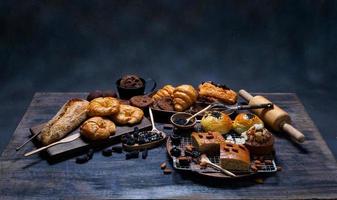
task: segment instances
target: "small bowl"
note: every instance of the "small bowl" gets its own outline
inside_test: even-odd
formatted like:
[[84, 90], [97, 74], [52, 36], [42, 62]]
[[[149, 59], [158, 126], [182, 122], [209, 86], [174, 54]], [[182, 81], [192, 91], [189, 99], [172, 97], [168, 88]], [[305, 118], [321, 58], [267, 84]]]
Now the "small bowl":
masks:
[[192, 119], [190, 121], [187, 125], [182, 125], [177, 123], [176, 121], [180, 119], [186, 119], [192, 116], [192, 114], [187, 113], [183, 112], [179, 112], [174, 114], [173, 114], [170, 119], [170, 121], [176, 128], [185, 130], [188, 129], [194, 128], [195, 125], [197, 121], [195, 117]]

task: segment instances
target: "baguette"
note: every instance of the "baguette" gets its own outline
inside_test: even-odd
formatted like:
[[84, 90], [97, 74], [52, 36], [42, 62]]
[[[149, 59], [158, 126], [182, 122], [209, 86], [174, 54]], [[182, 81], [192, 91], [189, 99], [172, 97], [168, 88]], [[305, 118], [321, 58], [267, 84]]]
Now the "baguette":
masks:
[[42, 128], [41, 132], [38, 136], [38, 140], [44, 145], [48, 145], [61, 139], [73, 130], [79, 126], [82, 122], [86, 120], [87, 116], [89, 102], [85, 100], [79, 99], [72, 99], [65, 103], [62, 107], [52, 119], [46, 123], [46, 125]]

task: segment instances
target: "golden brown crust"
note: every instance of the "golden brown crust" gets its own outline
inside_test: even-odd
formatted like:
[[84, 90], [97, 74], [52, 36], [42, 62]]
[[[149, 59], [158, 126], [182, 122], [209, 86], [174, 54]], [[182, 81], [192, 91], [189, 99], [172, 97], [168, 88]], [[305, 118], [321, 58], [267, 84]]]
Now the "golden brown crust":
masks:
[[250, 153], [248, 149], [243, 145], [239, 144], [235, 144], [227, 142], [223, 144], [221, 144], [220, 151], [220, 164], [222, 168], [230, 170], [234, 170], [247, 171], [249, 170], [250, 162]]
[[262, 127], [264, 126], [264, 124], [262, 120], [257, 116], [253, 114], [249, 113], [241, 113], [236, 116], [234, 121], [233, 124], [233, 130], [236, 132], [241, 134], [242, 133], [246, 131], [251, 127], [254, 125], [258, 125]]
[[94, 99], [90, 102], [89, 107], [89, 113], [88, 111], [89, 116], [109, 116], [115, 114], [119, 112], [119, 109], [120, 103], [118, 99], [111, 97], [101, 97]]
[[209, 131], [211, 132], [192, 132], [191, 136], [192, 140], [192, 145], [196, 148], [202, 153], [206, 153], [208, 155], [219, 155], [220, 153], [220, 145], [223, 143], [225, 143], [225, 140], [219, 132], [215, 132]]
[[136, 107], [128, 105], [120, 105], [120, 109], [118, 113], [112, 116], [113, 121], [121, 125], [127, 125], [125, 124], [131, 125], [139, 123], [142, 119], [144, 115], [143, 111], [140, 109]]
[[176, 87], [173, 93], [173, 99], [174, 107], [176, 111], [183, 111], [190, 107], [192, 104], [196, 102], [198, 95], [197, 91], [195, 90], [193, 86], [189, 85], [181, 85], [177, 87]]
[[224, 113], [216, 111], [212, 111], [214, 112], [209, 112], [204, 115], [201, 121], [201, 125], [204, 130], [207, 131], [215, 131], [219, 132], [223, 134], [228, 133], [232, 128], [232, 121], [230, 117]]
[[173, 96], [173, 92], [175, 88], [171, 85], [165, 85], [165, 86], [157, 91], [152, 97], [153, 100], [155, 101], [159, 100], [164, 97], [171, 97]]
[[47, 123], [43, 128], [38, 136], [38, 140], [42, 142], [42, 144], [47, 145], [57, 141], [61, 139], [65, 136], [70, 132], [76, 128], [87, 118], [87, 114], [89, 102], [85, 100], [79, 99], [72, 99], [65, 103], [62, 107], [53, 118], [49, 121]]
[[204, 83], [199, 85], [199, 94], [202, 98], [203, 96], [208, 97], [212, 97], [218, 99], [218, 100], [228, 104], [234, 104], [238, 101], [237, 100], [238, 97], [236, 92], [230, 89], [222, 87], [220, 87], [216, 85], [211, 82], [206, 82]]
[[101, 117], [93, 117], [87, 120], [81, 125], [80, 130], [81, 135], [91, 140], [103, 140], [109, 138], [109, 136], [114, 135], [116, 131], [116, 127], [114, 123], [108, 119], [105, 119]]

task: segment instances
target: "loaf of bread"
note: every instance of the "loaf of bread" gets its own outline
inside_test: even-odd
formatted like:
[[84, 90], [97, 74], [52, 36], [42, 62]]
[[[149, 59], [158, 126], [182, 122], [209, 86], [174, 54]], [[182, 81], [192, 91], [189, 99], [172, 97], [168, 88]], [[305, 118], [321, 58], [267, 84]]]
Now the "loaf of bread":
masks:
[[171, 97], [173, 96], [173, 92], [175, 88], [171, 85], [165, 85], [165, 86], [157, 91], [152, 97], [153, 100], [156, 101], [160, 100], [162, 98], [167, 97]]
[[191, 135], [193, 148], [194, 147], [197, 148], [198, 151], [202, 153], [206, 153], [208, 155], [219, 155], [220, 151], [220, 145], [223, 143], [225, 143], [225, 140], [221, 134], [217, 132], [193, 132]]
[[38, 140], [40, 140], [43, 145], [47, 145], [57, 141], [64, 137], [73, 130], [77, 128], [82, 122], [86, 120], [89, 102], [85, 100], [79, 99], [72, 99], [65, 103], [62, 107], [52, 119], [46, 123], [41, 132], [38, 136]]
[[189, 85], [181, 85], [177, 87], [176, 87], [173, 93], [173, 101], [175, 110], [180, 112], [185, 110], [190, 107], [190, 106], [196, 102], [198, 95], [197, 91], [195, 90], [193, 86]]
[[248, 171], [250, 166], [250, 153], [248, 149], [243, 145], [239, 144], [234, 144], [227, 142], [223, 144], [222, 144], [220, 148], [220, 166], [225, 169], [232, 171]]

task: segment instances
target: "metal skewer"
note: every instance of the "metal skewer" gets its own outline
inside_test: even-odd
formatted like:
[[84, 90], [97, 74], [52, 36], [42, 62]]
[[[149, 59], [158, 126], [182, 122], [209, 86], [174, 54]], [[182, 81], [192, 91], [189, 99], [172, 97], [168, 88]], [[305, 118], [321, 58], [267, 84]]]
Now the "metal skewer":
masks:
[[20, 146], [16, 148], [16, 151], [20, 150], [21, 148], [33, 139], [42, 132], [39, 132], [37, 133], [32, 136], [21, 145]]

